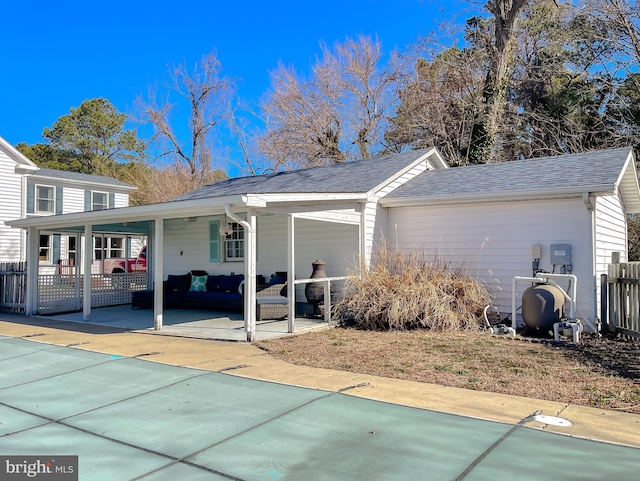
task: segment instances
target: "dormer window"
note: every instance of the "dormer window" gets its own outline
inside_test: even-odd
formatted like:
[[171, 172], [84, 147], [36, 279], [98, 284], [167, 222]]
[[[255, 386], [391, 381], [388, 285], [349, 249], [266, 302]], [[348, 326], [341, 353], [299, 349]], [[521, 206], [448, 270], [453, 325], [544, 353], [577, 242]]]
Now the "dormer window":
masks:
[[36, 185], [36, 201], [35, 203], [36, 207], [35, 212], [41, 214], [45, 213], [50, 214], [55, 213], [55, 188], [51, 186]]

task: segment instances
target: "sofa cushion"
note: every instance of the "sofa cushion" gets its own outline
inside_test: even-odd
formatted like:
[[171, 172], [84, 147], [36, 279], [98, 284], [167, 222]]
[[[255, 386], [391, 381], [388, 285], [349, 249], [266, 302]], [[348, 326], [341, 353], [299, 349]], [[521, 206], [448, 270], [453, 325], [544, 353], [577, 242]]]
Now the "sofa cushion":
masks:
[[284, 277], [276, 275], [273, 275], [270, 280], [268, 286], [271, 286], [277, 284], [282, 284], [285, 282]]
[[207, 279], [206, 288], [207, 292], [219, 292], [220, 290], [220, 280], [222, 276], [217, 275], [213, 276], [214, 275], [209, 275]]
[[191, 285], [189, 291], [202, 292], [206, 292], [207, 278], [209, 276], [203, 275], [205, 276], [199, 276], [191, 275]]
[[173, 275], [169, 274], [167, 278], [166, 289], [169, 291], [186, 291], [190, 288], [191, 280], [191, 274], [177, 275]]
[[238, 292], [238, 289], [244, 277], [243, 275], [234, 275], [232, 276], [221, 276], [220, 283], [220, 291], [225, 292]]

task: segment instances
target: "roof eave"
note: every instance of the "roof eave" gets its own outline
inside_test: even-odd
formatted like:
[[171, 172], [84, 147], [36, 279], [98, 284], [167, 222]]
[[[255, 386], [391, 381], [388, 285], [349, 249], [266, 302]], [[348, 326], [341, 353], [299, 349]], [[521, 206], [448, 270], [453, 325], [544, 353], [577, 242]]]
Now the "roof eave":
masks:
[[380, 191], [422, 162], [430, 158], [435, 152], [437, 161], [440, 166], [445, 165], [447, 169], [448, 167], [441, 156], [437, 153], [437, 149], [433, 147], [400, 170], [377, 185], [368, 191], [367, 194], [369, 198], [373, 198]]
[[41, 179], [43, 180], [54, 181], [62, 183], [77, 185], [92, 186], [98, 186], [111, 189], [116, 189], [128, 191], [132, 191], [137, 190], [137, 188], [128, 184], [119, 185], [96, 181], [96, 182], [91, 181], [70, 179], [44, 175], [35, 171], [34, 173], [30, 175], [30, 178], [37, 180]]
[[26, 170], [33, 171], [38, 169], [37, 165], [29, 159], [4, 139], [0, 136], [0, 149], [4, 151], [12, 160], [22, 168]]
[[42, 217], [35, 217], [6, 221], [5, 224], [15, 228], [44, 227], [51, 229], [56, 228], [74, 227], [80, 225], [97, 225], [107, 223], [127, 221], [160, 219], [176, 217], [184, 217], [196, 215], [204, 215], [226, 204], [246, 206], [246, 197], [238, 195], [215, 198], [216, 202], [212, 202], [211, 198], [167, 202], [163, 203], [124, 207], [95, 211], [81, 212]]
[[620, 192], [621, 195], [624, 202], [625, 208], [627, 213], [640, 213], [640, 186], [637, 173], [635, 155], [632, 148], [629, 153], [616, 183], [616, 192]]
[[395, 207], [455, 204], [462, 204], [474, 202], [486, 202], [515, 201], [542, 200], [572, 197], [581, 198], [582, 194], [586, 192], [595, 195], [610, 195], [615, 193], [615, 185], [608, 186], [598, 185], [596, 186], [586, 186], [581, 188], [565, 189], [553, 189], [530, 191], [525, 191], [507, 192], [498, 194], [494, 193], [462, 195], [420, 196], [397, 198], [384, 198], [380, 200], [380, 205], [384, 207]]

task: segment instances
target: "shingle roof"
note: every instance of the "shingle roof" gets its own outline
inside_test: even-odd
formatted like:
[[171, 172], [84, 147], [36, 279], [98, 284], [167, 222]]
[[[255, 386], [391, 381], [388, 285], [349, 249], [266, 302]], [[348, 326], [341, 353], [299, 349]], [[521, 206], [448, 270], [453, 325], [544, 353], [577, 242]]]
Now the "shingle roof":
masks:
[[257, 176], [233, 178], [214, 183], [181, 196], [173, 200], [190, 200], [231, 195], [293, 193], [358, 193], [367, 192], [383, 182], [432, 149], [421, 149], [398, 154], [387, 155], [375, 158], [351, 162]]
[[452, 169], [427, 171], [411, 180], [388, 195], [388, 199], [442, 197], [455, 197], [481, 195], [502, 194], [513, 192], [541, 192], [562, 189], [574, 189], [578, 191], [581, 187], [613, 186], [618, 180], [631, 151], [631, 147], [625, 147], [585, 153], [522, 160], [500, 163], [451, 168]]
[[40, 168], [33, 175], [54, 179], [87, 183], [99, 184], [132, 189], [131, 185], [113, 178], [103, 176], [86, 174], [52, 169]]

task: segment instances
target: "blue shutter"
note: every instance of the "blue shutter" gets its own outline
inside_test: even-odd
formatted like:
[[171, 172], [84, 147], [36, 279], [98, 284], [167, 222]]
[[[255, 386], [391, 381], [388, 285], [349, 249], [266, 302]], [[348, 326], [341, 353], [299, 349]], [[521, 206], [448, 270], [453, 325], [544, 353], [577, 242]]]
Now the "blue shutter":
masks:
[[34, 213], [35, 211], [35, 185], [28, 182], [27, 187], [27, 213]]
[[58, 214], [62, 214], [63, 202], [63, 189], [60, 185], [56, 187], [55, 196], [55, 203], [56, 201], [55, 209], [55, 213]]
[[52, 262], [53, 264], [57, 264], [60, 258], [60, 247], [61, 235], [59, 234], [54, 234], [52, 237]]
[[209, 225], [210, 243], [210, 262], [215, 263], [220, 262], [220, 221], [211, 221]]
[[109, 193], [108, 196], [108, 208], [111, 209], [115, 207], [115, 194], [113, 193]]
[[85, 190], [84, 201], [85, 207], [84, 205], [84, 210], [87, 211], [91, 211], [91, 191], [89, 190]]

